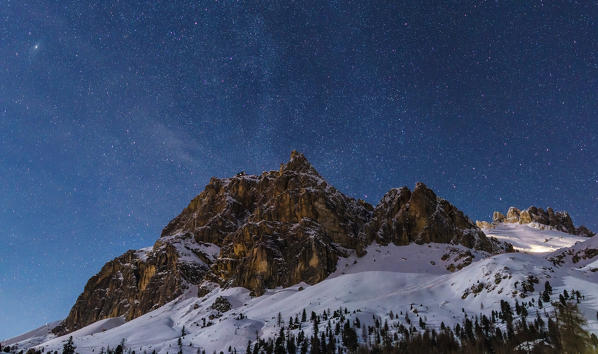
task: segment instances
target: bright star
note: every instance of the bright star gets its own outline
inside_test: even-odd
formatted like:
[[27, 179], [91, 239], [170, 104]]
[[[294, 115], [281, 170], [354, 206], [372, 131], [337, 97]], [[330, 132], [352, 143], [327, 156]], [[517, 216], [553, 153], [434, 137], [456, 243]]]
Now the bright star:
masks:
[[28, 55], [29, 59], [30, 60], [34, 58], [38, 53], [40, 50], [40, 42], [36, 43], [32, 46], [30, 47]]

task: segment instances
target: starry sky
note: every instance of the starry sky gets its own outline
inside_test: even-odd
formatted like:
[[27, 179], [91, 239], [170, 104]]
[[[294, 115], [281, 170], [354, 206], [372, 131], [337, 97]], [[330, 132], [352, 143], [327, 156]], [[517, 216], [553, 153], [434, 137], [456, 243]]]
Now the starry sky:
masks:
[[171, 218], [175, 217], [212, 177], [228, 177], [242, 170], [255, 174], [278, 168], [294, 148], [302, 152], [328, 181], [346, 194], [375, 204], [389, 188], [423, 182], [475, 219], [490, 219], [492, 211], [534, 205], [570, 211], [574, 222], [598, 230], [598, 5], [591, 1], [483, 1], [148, 1], [4, 1], [0, 1], [0, 336], [6, 338], [65, 317], [86, 282], [108, 260], [126, 251], [151, 245]]

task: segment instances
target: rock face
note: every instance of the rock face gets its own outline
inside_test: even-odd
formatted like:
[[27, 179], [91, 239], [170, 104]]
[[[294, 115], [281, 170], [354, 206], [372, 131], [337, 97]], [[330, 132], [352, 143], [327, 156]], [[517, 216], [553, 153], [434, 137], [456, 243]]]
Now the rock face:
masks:
[[192, 201], [188, 207], [163, 230], [162, 236], [186, 234], [191, 235], [198, 242], [210, 242], [222, 247], [220, 257], [212, 269], [222, 284], [246, 287], [258, 295], [270, 287], [291, 285], [303, 281], [310, 283], [317, 283], [334, 271], [338, 257], [347, 255], [345, 249], [361, 249], [365, 244], [365, 240], [359, 237], [359, 232], [370, 218], [373, 208], [367, 203], [347, 197], [325, 182], [303, 155], [293, 151], [290, 161], [277, 171], [265, 172], [259, 176], [240, 175], [229, 179], [212, 179], [206, 189]]
[[491, 229], [495, 228], [495, 225], [489, 222], [485, 221], [480, 221], [476, 220], [476, 226], [480, 228], [481, 229]]
[[583, 225], [581, 225], [576, 230], [578, 235], [588, 237], [592, 237], [596, 234]]
[[520, 211], [520, 210], [514, 207], [510, 207], [507, 212], [507, 215], [505, 220], [504, 221], [504, 222], [511, 223], [516, 223], [519, 221]]
[[488, 239], [474, 223], [455, 207], [419, 182], [412, 192], [406, 187], [390, 190], [375, 208], [363, 201], [347, 197], [326, 182], [302, 154], [293, 151], [289, 163], [281, 164], [279, 170], [265, 172], [258, 176], [241, 173], [234, 177], [225, 179], [213, 178], [201, 193], [191, 201], [187, 207], [163, 229], [161, 236], [152, 249], [128, 252], [105, 265], [97, 275], [91, 278], [66, 319], [54, 332], [60, 335], [107, 317], [124, 316], [131, 320], [176, 298], [192, 285], [199, 286], [198, 296], [203, 296], [213, 286], [241, 286], [250, 289], [254, 295], [260, 295], [268, 288], [293, 285], [300, 282], [315, 283], [322, 281], [336, 269], [337, 260], [353, 250], [360, 255], [368, 244], [375, 241], [384, 244], [391, 242], [400, 245], [433, 242], [458, 244], [489, 252], [499, 252], [505, 250], [497, 241]]
[[367, 224], [365, 232], [369, 240], [374, 240], [380, 243], [387, 243], [392, 242], [398, 245], [404, 245], [414, 242], [421, 244], [431, 242], [460, 244], [468, 247], [491, 252], [496, 249], [482, 231], [465, 215], [447, 201], [439, 197], [422, 183], [418, 183], [412, 192], [406, 187], [390, 190], [382, 199], [375, 209], [372, 220]]
[[500, 223], [498, 222], [502, 222], [507, 218], [501, 212], [495, 211], [493, 214], [493, 222]]
[[129, 251], [104, 265], [100, 272], [90, 279], [65, 320], [52, 331], [56, 334], [64, 334], [80, 328], [99, 320], [112, 317], [123, 316], [128, 320], [138, 317], [163, 305], [182, 294], [189, 284], [198, 284], [203, 280], [214, 258], [214, 254], [209, 254], [210, 248], [195, 244], [188, 245], [188, 239], [157, 240], [153, 248], [139, 251]]
[[493, 214], [493, 224], [495, 225], [500, 222], [526, 224], [533, 223], [553, 229], [571, 234], [589, 237], [596, 235], [583, 225], [577, 228], [575, 227], [569, 214], [565, 211], [555, 211], [550, 207], [545, 210], [534, 206], [531, 206], [524, 210], [520, 210], [514, 207], [508, 209], [506, 218], [502, 213], [495, 211]]

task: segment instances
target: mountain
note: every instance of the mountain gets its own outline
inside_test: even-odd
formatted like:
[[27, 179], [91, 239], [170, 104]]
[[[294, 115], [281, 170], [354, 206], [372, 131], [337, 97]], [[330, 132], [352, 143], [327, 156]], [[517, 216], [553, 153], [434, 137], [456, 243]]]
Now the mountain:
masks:
[[[488, 236], [462, 212], [421, 183], [412, 190], [405, 187], [390, 190], [375, 207], [345, 195], [326, 182], [303, 155], [293, 151], [289, 161], [276, 170], [265, 172], [258, 176], [242, 173], [227, 179], [212, 178], [203, 191], [175, 218], [165, 228], [153, 247], [129, 251], [106, 264], [86, 285], [67, 317], [52, 329], [44, 328], [2, 343], [24, 349], [60, 350], [68, 337], [72, 335], [80, 353], [99, 351], [103, 347], [115, 347], [125, 339], [128, 350], [166, 352], [178, 349], [186, 353], [232, 350], [244, 352], [248, 342], [278, 338], [281, 331], [287, 331], [287, 338], [313, 335], [317, 327], [298, 319], [306, 312], [321, 322], [322, 331], [341, 345], [343, 335], [335, 329], [348, 320], [361, 332], [358, 343], [369, 345], [387, 334], [393, 344], [411, 335], [433, 329], [451, 328], [474, 316], [489, 315], [503, 306], [502, 301], [528, 303], [530, 315], [547, 318], [552, 305], [548, 302], [542, 311], [533, 306], [541, 285], [549, 280], [556, 292], [566, 289], [580, 290], [586, 298], [579, 305], [591, 331], [597, 332], [598, 286], [596, 239], [566, 234], [553, 225], [543, 229], [531, 224], [516, 222], [496, 222], [486, 229]], [[506, 331], [504, 321], [495, 325]], [[420, 321], [418, 328], [411, 321]]]
[[491, 224], [485, 221], [476, 221], [476, 225], [482, 228], [492, 228], [496, 225], [502, 223], [510, 223], [529, 224], [537, 228], [554, 230], [576, 235], [587, 237], [591, 237], [596, 235], [586, 227], [582, 225], [576, 228], [573, 223], [572, 219], [568, 212], [564, 211], [555, 211], [549, 207], [545, 210], [531, 205], [528, 209], [521, 210], [515, 207], [510, 207], [505, 215], [497, 210], [493, 214], [493, 220]]
[[498, 252], [506, 246], [488, 239], [462, 212], [421, 183], [412, 191], [405, 187], [389, 191], [375, 208], [363, 201], [348, 197], [327, 183], [302, 154], [293, 150], [289, 161], [278, 170], [265, 172], [258, 176], [241, 173], [231, 178], [222, 179], [212, 178], [202, 193], [195, 197], [184, 210], [163, 229], [161, 236], [150, 250], [130, 251], [106, 264], [99, 273], [90, 279], [66, 319], [53, 330], [57, 334], [65, 334], [102, 319], [121, 316], [130, 321], [178, 297], [191, 286], [199, 286], [198, 297], [217, 286], [226, 287], [240, 286], [251, 290], [252, 295], [262, 295], [266, 289], [301, 283], [315, 284], [325, 279], [336, 270], [338, 260], [349, 255], [352, 250], [361, 255], [371, 242], [402, 244], [435, 242], [458, 244], [488, 252]]

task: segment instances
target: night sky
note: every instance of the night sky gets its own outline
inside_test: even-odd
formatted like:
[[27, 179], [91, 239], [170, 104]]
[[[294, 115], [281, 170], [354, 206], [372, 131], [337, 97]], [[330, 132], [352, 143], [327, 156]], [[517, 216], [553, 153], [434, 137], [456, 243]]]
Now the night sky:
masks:
[[474, 219], [490, 219], [492, 211], [534, 205], [570, 211], [574, 221], [598, 231], [598, 7], [595, 2], [485, 1], [441, 1], [425, 6], [422, 1], [305, 2], [95, 1], [88, 2], [3, 0], [0, 9], [0, 338], [10, 337], [65, 316], [86, 282], [104, 263], [127, 250], [152, 245], [170, 219], [176, 216], [213, 176], [228, 177], [242, 170], [255, 174], [274, 169], [288, 159], [291, 149], [302, 151], [324, 178], [348, 195], [376, 203], [388, 189], [422, 181]]

